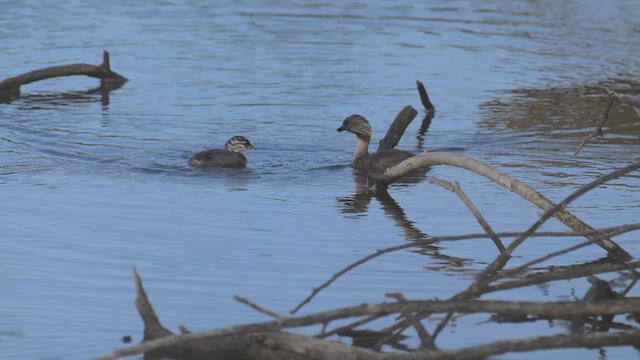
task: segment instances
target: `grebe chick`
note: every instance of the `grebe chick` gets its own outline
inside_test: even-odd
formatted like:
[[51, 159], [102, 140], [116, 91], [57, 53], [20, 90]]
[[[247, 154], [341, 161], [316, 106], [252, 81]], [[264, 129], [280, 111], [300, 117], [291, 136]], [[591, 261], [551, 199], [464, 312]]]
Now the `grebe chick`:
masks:
[[343, 122], [342, 126], [337, 129], [338, 132], [347, 131], [357, 135], [357, 140], [352, 162], [353, 169], [361, 170], [381, 172], [415, 155], [413, 153], [401, 150], [391, 149], [369, 154], [368, 150], [368, 146], [371, 140], [372, 131], [369, 122], [362, 116], [355, 114], [346, 118]]
[[225, 149], [216, 149], [199, 152], [192, 156], [189, 161], [189, 164], [196, 167], [216, 167], [239, 168], [245, 168], [248, 159], [241, 153], [242, 151], [255, 149], [248, 139], [242, 136], [234, 136], [226, 142]]

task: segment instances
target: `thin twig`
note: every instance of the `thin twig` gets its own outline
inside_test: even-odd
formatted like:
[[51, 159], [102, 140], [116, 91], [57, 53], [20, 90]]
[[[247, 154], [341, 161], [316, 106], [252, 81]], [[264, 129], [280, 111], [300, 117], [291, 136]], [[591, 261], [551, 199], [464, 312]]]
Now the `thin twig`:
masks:
[[234, 299], [239, 302], [245, 304], [258, 311], [276, 319], [280, 321], [281, 321], [286, 318], [286, 317], [279, 314], [263, 307], [243, 297], [237, 296], [239, 295], [234, 295]]
[[[428, 332], [417, 318], [413, 314], [410, 307], [408, 307], [402, 311], [402, 314], [407, 321], [416, 331], [421, 341], [421, 348], [429, 350], [435, 350], [437, 349], [434, 342], [432, 337], [430, 336]], [[400, 303], [407, 303], [406, 298], [400, 293], [390, 293], [385, 296], [396, 299]]]
[[438, 185], [458, 195], [463, 202], [475, 217], [487, 234], [493, 241], [500, 253], [505, 252], [505, 247], [500, 239], [480, 212], [473, 203], [466, 195], [461, 188], [457, 180], [454, 185], [446, 181], [431, 177], [430, 180], [431, 183]]
[[488, 286], [484, 289], [483, 294], [500, 291], [502, 291], [534, 285], [546, 283], [553, 281], [567, 280], [584, 277], [585, 276], [619, 271], [630, 270], [640, 267], [640, 261], [633, 262], [620, 264], [621, 263], [611, 263], [599, 264], [578, 269], [573, 269], [565, 271], [554, 271], [540, 274], [530, 275], [522, 279], [499, 283], [495, 285]]
[[[465, 293], [474, 294], [478, 294], [483, 287], [493, 280], [492, 278], [495, 273], [505, 265], [513, 251], [541, 226], [556, 213], [563, 210], [573, 201], [593, 189], [606, 182], [625, 175], [640, 168], [640, 161], [602, 176], [577, 190], [568, 196], [562, 201], [551, 209], [547, 211], [526, 231], [515, 239], [507, 248], [505, 252], [496, 258], [477, 278]], [[589, 240], [595, 240], [591, 236]]]
[[407, 301], [407, 303], [393, 303], [365, 304], [355, 307], [343, 308], [296, 318], [287, 318], [282, 321], [274, 321], [250, 324], [202, 332], [179, 335], [173, 335], [150, 341], [128, 348], [117, 350], [98, 359], [103, 360], [111, 360], [126, 356], [144, 353], [158, 348], [172, 346], [186, 342], [222, 336], [237, 336], [243, 334], [260, 332], [277, 331], [283, 328], [298, 327], [320, 324], [332, 320], [370, 315], [386, 316], [395, 313], [400, 313], [407, 305], [417, 312], [433, 313], [439, 312], [484, 313], [495, 313], [507, 315], [518, 315], [527, 314], [563, 318], [572, 316], [591, 315], [608, 315], [637, 312], [640, 307], [640, 298], [620, 299], [588, 302], [572, 301], [548, 302], [487, 301]]
[[[504, 187], [546, 211], [556, 208], [552, 213], [554, 217], [575, 231], [589, 231], [594, 229], [562, 207], [558, 210], [557, 205], [526, 184], [516, 180], [490, 166], [479, 161], [463, 155], [444, 152], [427, 152], [420, 155], [411, 157], [392, 167], [385, 170], [382, 175], [375, 177], [372, 191], [379, 191], [386, 188], [389, 184], [418, 169], [438, 165], [449, 165], [459, 167], [476, 173]], [[632, 256], [610, 239], [590, 238], [611, 255], [625, 261], [631, 260]]]
[[[372, 259], [385, 254], [410, 248], [428, 245], [438, 242], [468, 240], [482, 238], [488, 238], [488, 234], [471, 234], [467, 235], [435, 237], [425, 240], [417, 241], [380, 250], [373, 253], [352, 263], [338, 272], [318, 287], [313, 289], [311, 294], [295, 307], [290, 313], [294, 314], [313, 299], [317, 294], [347, 272]], [[640, 229], [640, 223], [607, 228], [600, 230], [593, 230], [581, 232], [543, 232], [531, 234], [530, 237], [562, 237], [585, 236], [596, 236], [604, 233], [607, 237], [612, 237], [616, 235]], [[500, 238], [517, 237], [523, 234], [521, 233], [513, 232], [497, 233]]]
[[448, 351], [410, 354], [399, 354], [385, 357], [385, 360], [426, 360], [465, 359], [478, 359], [489, 358], [493, 356], [511, 352], [521, 352], [526, 351], [568, 348], [594, 348], [606, 346], [620, 346], [637, 345], [640, 341], [640, 331], [636, 330], [623, 331], [606, 333], [600, 332], [595, 333], [573, 334], [570, 335], [560, 334], [530, 338], [499, 341], [491, 343]]
[[580, 143], [578, 147], [574, 153], [576, 156], [586, 144], [587, 142], [596, 137], [600, 137], [604, 136], [602, 130], [602, 128], [609, 117], [610, 111], [613, 105], [615, 98], [614, 94], [609, 94], [608, 100], [606, 105], [605, 112], [602, 118], [599, 122], [594, 132], [589, 135]]

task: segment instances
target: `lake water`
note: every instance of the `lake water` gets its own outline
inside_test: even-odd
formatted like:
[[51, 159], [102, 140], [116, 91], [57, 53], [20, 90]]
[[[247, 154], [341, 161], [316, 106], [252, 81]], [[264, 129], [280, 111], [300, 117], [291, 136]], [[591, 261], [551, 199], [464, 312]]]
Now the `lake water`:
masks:
[[[142, 324], [133, 305], [132, 265], [137, 266], [160, 319], [173, 332], [182, 323], [194, 331], [266, 320], [264, 316], [231, 299], [236, 293], [284, 315], [337, 270], [374, 251], [415, 239], [416, 231], [439, 236], [482, 232], [479, 226], [456, 196], [426, 182], [391, 187], [394, 202], [358, 201], [350, 162], [355, 136], [334, 131], [346, 116], [357, 112], [371, 120], [376, 145], [399, 110], [410, 104], [421, 111], [398, 147], [419, 152], [424, 148], [461, 153], [491, 164], [557, 201], [596, 177], [637, 160], [640, 128], [632, 109], [615, 106], [605, 138], [590, 142], [577, 157], [572, 153], [604, 111], [607, 96], [598, 86], [607, 85], [625, 92], [639, 87], [640, 9], [634, 2], [567, 1], [399, 2], [308, 3], [303, 1], [155, 2], [128, 5], [101, 1], [0, 1], [0, 79], [48, 66], [78, 63], [100, 64], [104, 48], [111, 53], [111, 68], [131, 80], [107, 96], [86, 91], [99, 85], [96, 79], [77, 77], [54, 79], [23, 86], [22, 97], [0, 105], [0, 289], [0, 358], [89, 359], [123, 346], [121, 336], [132, 334], [135, 343], [142, 339]], [[440, 244], [431, 250], [394, 253], [365, 264], [341, 278], [302, 310], [303, 314], [382, 300], [386, 292], [402, 292], [408, 299], [446, 298], [464, 289], [476, 273], [497, 255], [492, 243], [479, 240]], [[541, 214], [534, 206], [480, 177], [461, 170], [439, 166], [427, 175], [458, 182], [497, 231], [522, 231]], [[637, 173], [615, 181], [577, 201], [570, 210], [596, 228], [634, 222], [640, 217], [640, 178]], [[531, 325], [477, 325], [489, 317], [483, 314], [460, 319], [439, 337], [438, 346], [449, 348], [502, 339], [567, 332], [562, 326], [549, 330], [547, 322]], [[230, 136], [242, 134], [259, 149], [247, 153], [248, 167], [243, 170], [201, 171], [185, 163], [192, 152], [221, 147]], [[492, 294], [491, 298], [551, 301], [583, 295], [587, 282], [553, 283], [549, 289]], [[417, 137], [422, 110], [414, 81], [423, 81], [438, 112], [425, 137]], [[531, 240], [518, 251], [516, 262], [526, 261], [580, 240]], [[562, 350], [552, 354], [574, 359], [635, 357], [633, 350], [608, 348], [603, 355], [596, 350]], [[552, 263], [571, 264], [600, 259], [604, 254], [599, 247], [589, 247]], [[628, 252], [639, 255], [640, 245], [632, 234], [615, 238]], [[566, 229], [552, 220], [545, 230]], [[517, 354], [518, 358], [538, 358], [541, 353]]]

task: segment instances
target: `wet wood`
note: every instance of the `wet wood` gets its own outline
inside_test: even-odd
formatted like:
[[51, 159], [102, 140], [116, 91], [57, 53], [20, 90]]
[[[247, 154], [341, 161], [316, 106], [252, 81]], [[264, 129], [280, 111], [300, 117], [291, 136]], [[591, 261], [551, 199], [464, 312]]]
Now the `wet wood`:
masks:
[[21, 86], [34, 82], [47, 79], [59, 77], [81, 75], [98, 78], [104, 83], [108, 83], [112, 88], [114, 84], [122, 84], [128, 80], [125, 77], [111, 70], [110, 65], [109, 52], [103, 51], [103, 63], [99, 65], [93, 65], [81, 63], [43, 68], [6, 79], [0, 82], [0, 98], [14, 96], [19, 96]]
[[424, 107], [427, 112], [435, 112], [435, 108], [431, 101], [430, 100], [427, 92], [422, 82], [418, 81], [416, 81], [417, 88], [419, 93], [420, 100]]
[[390, 126], [385, 136], [379, 143], [377, 151], [378, 152], [395, 148], [409, 125], [417, 115], [417, 111], [411, 106], [406, 106], [399, 112], [394, 120]]

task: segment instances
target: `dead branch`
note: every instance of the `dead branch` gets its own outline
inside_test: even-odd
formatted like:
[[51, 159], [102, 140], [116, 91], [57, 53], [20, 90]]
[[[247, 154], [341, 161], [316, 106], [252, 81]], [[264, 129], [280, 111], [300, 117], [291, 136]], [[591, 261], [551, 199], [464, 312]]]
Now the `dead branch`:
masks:
[[434, 360], [467, 359], [479, 359], [510, 352], [518, 352], [547, 349], [576, 348], [596, 348], [606, 346], [627, 346], [631, 345], [638, 346], [640, 343], [640, 331], [633, 330], [607, 333], [596, 333], [565, 335], [561, 334], [550, 336], [545, 336], [530, 338], [501, 341], [454, 350], [425, 353], [419, 353], [403, 355], [393, 355], [385, 358], [385, 360]]
[[417, 112], [412, 106], [407, 106], [399, 112], [394, 120], [390, 126], [385, 136], [379, 143], [378, 152], [386, 150], [393, 149], [397, 145], [400, 140], [406, 129], [412, 121], [416, 116]]
[[265, 314], [276, 319], [277, 320], [281, 320], [285, 318], [285, 317], [281, 315], [254, 303], [247, 299], [246, 298], [235, 295], [234, 298], [237, 301], [246, 305], [247, 305], [255, 310]]
[[640, 95], [632, 96], [623, 95], [616, 92], [608, 88], [603, 88], [609, 95], [606, 107], [605, 108], [605, 112], [602, 118], [599, 122], [594, 132], [587, 136], [578, 146], [573, 155], [577, 155], [588, 142], [592, 139], [596, 137], [603, 137], [604, 133], [602, 132], [602, 128], [607, 120], [609, 119], [611, 109], [615, 100], [618, 100], [624, 104], [630, 105], [634, 110], [640, 118]]
[[417, 88], [420, 96], [421, 101], [426, 111], [426, 113], [423, 119], [417, 136], [418, 140], [418, 144], [419, 148], [424, 148], [425, 136], [431, 124], [432, 120], [435, 116], [435, 107], [431, 102], [428, 95], [426, 90], [422, 82], [416, 81]]
[[431, 102], [428, 95], [426, 90], [422, 82], [418, 81], [416, 81], [416, 83], [420, 98], [422, 103], [424, 107], [427, 112], [435, 112], [435, 108], [433, 104]]
[[143, 321], [145, 327], [144, 334], [144, 341], [172, 335], [174, 334], [162, 326], [149, 300], [143, 287], [142, 281], [134, 265], [133, 271], [134, 273], [134, 281], [136, 289], [136, 294], [137, 294], [135, 302], [136, 307]]
[[[479, 274], [476, 277], [471, 285], [465, 290], [451, 297], [449, 301], [458, 300], [464, 300], [479, 296], [490, 283], [495, 281], [497, 272], [505, 266], [514, 250], [525, 241], [528, 236], [536, 231], [547, 220], [565, 209], [567, 205], [577, 198], [590, 190], [595, 188], [605, 182], [624, 175], [640, 167], [640, 162], [636, 163], [603, 176], [582, 187], [567, 197], [560, 203], [547, 210], [529, 229], [519, 236], [490, 264]], [[437, 337], [452, 317], [454, 313], [449, 313], [440, 323], [434, 332], [434, 337]], [[613, 259], [622, 260], [620, 253], [613, 253], [609, 250], [608, 255]], [[601, 238], [592, 236], [588, 239], [600, 245], [598, 241]], [[626, 253], [627, 257], [623, 260], [628, 262], [631, 258], [630, 254]], [[613, 241], [609, 240], [609, 242], [617, 247]], [[589, 228], [589, 225], [583, 224]]]
[[[454, 241], [469, 240], [483, 238], [489, 238], [488, 234], [470, 234], [455, 236], [433, 237], [429, 239], [422, 240], [378, 250], [375, 252], [350, 264], [333, 275], [333, 276], [318, 287], [313, 289], [311, 294], [297, 305], [290, 313], [294, 314], [307, 304], [321, 291], [326, 288], [340, 277], [360, 265], [385, 254], [414, 247], [428, 246], [438, 242]], [[551, 237], [594, 236], [611, 237], [631, 231], [640, 230], [640, 223], [631, 224], [597, 230], [592, 230], [584, 232], [542, 232], [529, 235], [529, 237]], [[500, 233], [496, 234], [499, 238], [517, 237], [522, 236], [523, 233], [510, 232], [508, 233]], [[577, 277], [585, 276], [585, 274]]]
[[[421, 155], [410, 158], [393, 167], [389, 168], [380, 176], [375, 178], [373, 192], [380, 188], [385, 188], [391, 183], [411, 172], [425, 167], [439, 165], [449, 165], [459, 167], [476, 173], [485, 177], [510, 190], [544, 210], [548, 211], [558, 206], [529, 186], [506, 175], [488, 165], [463, 155], [441, 152], [427, 152]], [[552, 215], [574, 231], [590, 231], [594, 229], [563, 208]], [[630, 254], [609, 239], [602, 239], [588, 236], [588, 238], [603, 248], [612, 256], [627, 261], [632, 258]], [[640, 168], [640, 161], [629, 167], [628, 172]]]
[[475, 206], [462, 190], [457, 180], [454, 184], [433, 177], [429, 179], [431, 183], [438, 185], [458, 195], [463, 202], [476, 218], [478, 222], [493, 241], [496, 246], [501, 253], [505, 251], [505, 248], [500, 239], [495, 232], [488, 223], [484, 217]]
[[[416, 331], [421, 341], [421, 348], [429, 350], [437, 350], [436, 346], [432, 337], [416, 317], [411, 311], [410, 307], [406, 307], [408, 308], [402, 312], [402, 315], [406, 320]], [[406, 303], [407, 301], [403, 294], [399, 293], [394, 293], [390, 294], [386, 294], [386, 297], [392, 298], [396, 299], [399, 303]]]
[[103, 84], [108, 83], [113, 86], [113, 83], [122, 84], [128, 80], [125, 77], [111, 70], [110, 66], [109, 53], [105, 50], [103, 53], [103, 63], [99, 65], [93, 65], [81, 63], [50, 67], [25, 73], [14, 77], [8, 78], [0, 82], [0, 98], [4, 98], [19, 95], [21, 86], [37, 81], [58, 77], [79, 75], [83, 75], [91, 77], [99, 78]]
[[528, 286], [541, 284], [555, 281], [575, 279], [591, 275], [628, 270], [632, 270], [640, 267], [640, 261], [626, 263], [606, 263], [583, 267], [579, 269], [573, 269], [565, 271], [555, 271], [532, 275], [530, 275], [523, 279], [510, 281], [488, 286], [483, 290], [483, 294], [499, 291], [503, 291]]
[[[640, 312], [640, 298], [628, 298], [612, 300], [585, 302], [575, 301], [553, 302], [482, 301], [407, 301], [395, 303], [365, 304], [355, 307], [343, 308], [296, 318], [287, 318], [280, 321], [274, 321], [238, 326], [204, 332], [165, 336], [154, 340], [146, 341], [139, 345], [132, 347], [115, 351], [100, 358], [104, 360], [145, 353], [162, 348], [173, 347], [182, 344], [180, 348], [183, 352], [187, 343], [206, 340], [206, 346], [200, 343], [200, 347], [214, 348], [220, 351], [219, 347], [227, 343], [214, 342], [214, 338], [221, 338], [228, 341], [231, 337], [242, 342], [233, 344], [234, 348], [242, 345], [263, 343], [278, 334], [281, 328], [305, 326], [324, 323], [340, 319], [371, 315], [384, 316], [392, 314], [400, 314], [407, 310], [418, 313], [458, 312], [463, 313], [494, 313], [506, 315], [517, 315], [528, 314], [540, 316], [565, 318], [573, 316], [600, 315], [610, 315]], [[314, 349], [328, 346], [326, 342], [321, 342]], [[362, 357], [362, 359], [373, 359], [378, 357]], [[373, 356], [373, 354], [363, 353], [361, 355]], [[317, 358], [335, 358], [331, 356], [322, 357]]]
[[[609, 180], [622, 176], [640, 167], [640, 161], [622, 169], [617, 170], [599, 178], [584, 186], [568, 196], [563, 201], [549, 209], [526, 231], [512, 242], [503, 253], [502, 253], [478, 275], [470, 286], [465, 290], [453, 296], [450, 300], [457, 300], [468, 299], [480, 295], [489, 284], [495, 281], [497, 272], [505, 266], [514, 250], [525, 241], [528, 236], [533, 233], [547, 220], [565, 209], [567, 205], [580, 196]], [[453, 314], [449, 313], [438, 326], [434, 334], [435, 338], [448, 322]], [[609, 251], [609, 256], [619, 260], [621, 255]], [[592, 236], [588, 239], [600, 245], [597, 241], [601, 238]], [[626, 253], [627, 257], [624, 261], [629, 261], [631, 258], [630, 254]], [[613, 241], [609, 240], [613, 245], [618, 246]], [[624, 249], [619, 248], [622, 252]]]

